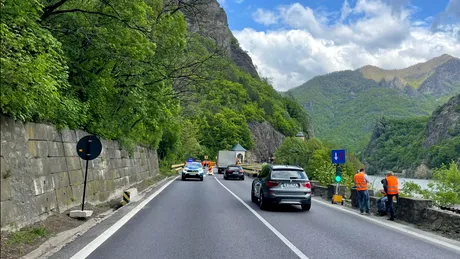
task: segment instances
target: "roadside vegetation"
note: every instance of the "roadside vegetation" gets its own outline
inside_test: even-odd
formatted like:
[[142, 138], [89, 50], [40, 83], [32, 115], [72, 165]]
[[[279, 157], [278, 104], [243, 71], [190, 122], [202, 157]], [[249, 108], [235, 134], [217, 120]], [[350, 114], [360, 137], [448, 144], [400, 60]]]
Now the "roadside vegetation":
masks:
[[460, 170], [457, 164], [453, 160], [448, 166], [444, 165], [434, 170], [432, 181], [428, 185], [429, 189], [424, 189], [419, 185], [413, 182], [405, 182], [401, 190], [401, 195], [407, 197], [421, 197], [427, 199], [432, 199], [436, 206], [449, 206], [456, 205], [460, 204]]
[[253, 77], [242, 71], [229, 59], [222, 46], [218, 46], [210, 39], [188, 32], [185, 17], [181, 11], [196, 8], [193, 4], [175, 1], [150, 0], [116, 1], [54, 1], [36, 0], [32, 1], [2, 1], [0, 34], [2, 38], [1, 52], [1, 113], [25, 122], [50, 122], [60, 127], [79, 128], [107, 139], [119, 139], [124, 147], [129, 149], [136, 145], [144, 145], [158, 150], [159, 158], [166, 164], [172, 164], [189, 156], [216, 155], [218, 150], [227, 149], [239, 141], [247, 149], [254, 147], [247, 121], [268, 121], [284, 135], [293, 136], [299, 131], [308, 131], [309, 123], [303, 108], [289, 97], [281, 97], [266, 80]]
[[[336, 167], [331, 163], [331, 152], [334, 146], [330, 144], [325, 143], [318, 139], [312, 139], [304, 141], [294, 137], [287, 137], [282, 143], [280, 147], [275, 154], [276, 163], [283, 164], [288, 164], [302, 166], [311, 180], [318, 180], [321, 185], [327, 186], [327, 185], [335, 182]], [[355, 173], [364, 166], [353, 153], [347, 153], [346, 162], [342, 167], [342, 183], [350, 189], [353, 185], [353, 178]]]

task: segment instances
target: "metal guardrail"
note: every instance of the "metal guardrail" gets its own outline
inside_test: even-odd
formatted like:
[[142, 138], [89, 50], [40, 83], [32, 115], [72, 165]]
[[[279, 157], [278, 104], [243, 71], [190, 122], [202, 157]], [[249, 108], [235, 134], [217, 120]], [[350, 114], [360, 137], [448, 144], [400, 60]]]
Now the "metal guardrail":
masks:
[[178, 171], [181, 170], [184, 166], [184, 164], [175, 164], [177, 165], [173, 165], [172, 164], [171, 169]]

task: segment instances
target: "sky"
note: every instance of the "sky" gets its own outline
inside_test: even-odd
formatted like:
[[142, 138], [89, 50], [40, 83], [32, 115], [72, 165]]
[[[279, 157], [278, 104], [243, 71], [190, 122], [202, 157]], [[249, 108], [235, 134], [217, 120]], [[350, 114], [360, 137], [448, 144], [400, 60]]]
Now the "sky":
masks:
[[354, 70], [366, 65], [372, 65], [387, 69], [398, 69], [419, 63], [444, 54], [460, 57], [460, 0], [285, 0], [217, 0], [226, 11], [230, 28], [244, 50], [248, 52], [262, 77], [269, 78], [276, 90], [284, 91], [302, 84], [315, 76], [342, 70]]

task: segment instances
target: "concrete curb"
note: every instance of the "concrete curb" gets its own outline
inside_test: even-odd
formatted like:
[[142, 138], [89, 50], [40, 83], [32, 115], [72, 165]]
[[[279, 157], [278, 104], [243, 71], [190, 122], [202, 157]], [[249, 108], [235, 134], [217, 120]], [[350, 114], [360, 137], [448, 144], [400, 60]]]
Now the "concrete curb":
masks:
[[[75, 228], [62, 232], [51, 238], [46, 241], [36, 249], [21, 258], [24, 259], [42, 259], [48, 258], [54, 254], [59, 251], [65, 246], [73, 241], [104, 220], [111, 217], [117, 210], [111, 209], [107, 211], [100, 214], [96, 217], [91, 219], [79, 226]], [[136, 201], [138, 201], [144, 198], [144, 194], [152, 190], [152, 189], [177, 176], [169, 176], [156, 183], [142, 191], [137, 198]]]

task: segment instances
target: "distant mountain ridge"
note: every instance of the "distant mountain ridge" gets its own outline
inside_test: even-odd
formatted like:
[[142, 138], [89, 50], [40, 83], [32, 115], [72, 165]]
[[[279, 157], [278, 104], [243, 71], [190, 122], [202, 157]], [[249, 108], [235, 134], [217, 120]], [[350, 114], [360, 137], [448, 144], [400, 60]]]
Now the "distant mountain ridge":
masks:
[[343, 71], [315, 77], [298, 87], [289, 90], [286, 94], [296, 99], [309, 113], [312, 118], [315, 135], [338, 146], [355, 151], [361, 150], [366, 146], [375, 123], [383, 116], [390, 118], [411, 118], [421, 116], [429, 116], [437, 106], [444, 104], [451, 97], [460, 92], [460, 59], [446, 54], [423, 63], [417, 64], [404, 69], [394, 70], [386, 70], [372, 66], [366, 66], [353, 71]]
[[[434, 58], [426, 62], [417, 64], [403, 69], [386, 70], [381, 68], [369, 65], [363, 67], [358, 70], [365, 78], [374, 80], [382, 86], [401, 89], [406, 91], [406, 93], [413, 93], [412, 89], [418, 90], [421, 94], [428, 94], [438, 96], [442, 96], [451, 92], [445, 86], [452, 84], [460, 89], [460, 59], [454, 57], [444, 53], [444, 55]], [[438, 76], [445, 71], [450, 75], [446, 80]]]

